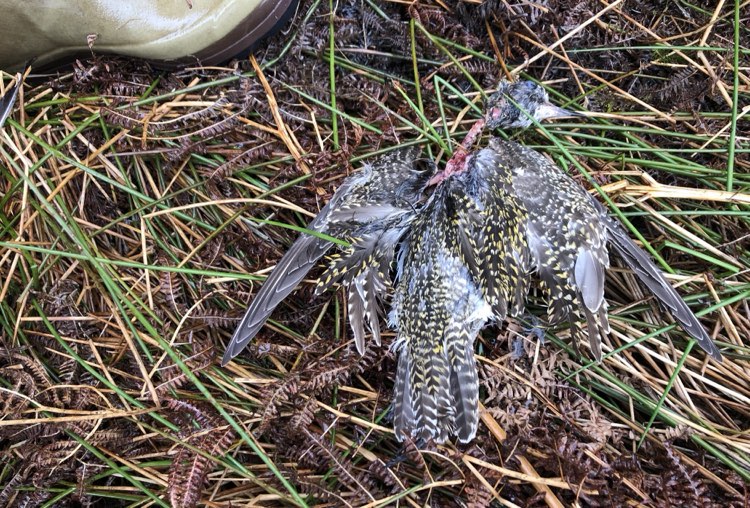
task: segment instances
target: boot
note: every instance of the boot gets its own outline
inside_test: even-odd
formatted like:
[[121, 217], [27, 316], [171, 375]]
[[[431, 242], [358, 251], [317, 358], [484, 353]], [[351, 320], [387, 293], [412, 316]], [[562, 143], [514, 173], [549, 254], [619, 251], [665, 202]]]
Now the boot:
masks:
[[146, 59], [165, 69], [187, 64], [216, 65], [252, 48], [254, 44], [283, 24], [295, 10], [299, 0], [80, 0], [73, 2], [66, 0], [0, 0], [0, 70], [13, 71], [21, 69], [28, 60], [35, 59], [34, 70], [59, 66], [77, 57], [97, 53], [110, 53]]

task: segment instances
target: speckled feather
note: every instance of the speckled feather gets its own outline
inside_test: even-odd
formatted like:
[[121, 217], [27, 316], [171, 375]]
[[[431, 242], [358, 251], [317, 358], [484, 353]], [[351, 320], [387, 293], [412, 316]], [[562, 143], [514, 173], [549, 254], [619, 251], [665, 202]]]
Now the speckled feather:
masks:
[[391, 275], [396, 251], [398, 245], [416, 214], [416, 209], [414, 212], [395, 215], [385, 220], [360, 228], [358, 238], [348, 238], [351, 246], [336, 253], [330, 258], [328, 267], [318, 280], [315, 294], [321, 294], [337, 282], [348, 288], [348, 303], [349, 321], [353, 331], [356, 346], [360, 354], [364, 353], [365, 344], [364, 339], [365, 331], [364, 324], [368, 327], [376, 344], [380, 346], [380, 321], [382, 305], [392, 291]]
[[608, 244], [613, 246], [616, 251], [663, 306], [668, 309], [685, 330], [716, 360], [722, 359], [720, 352], [681, 297], [664, 278], [662, 273], [645, 253], [632, 242], [618, 222], [607, 216], [605, 209], [559, 168], [539, 153], [513, 142], [492, 139], [489, 147], [498, 153], [505, 164], [513, 167], [513, 190], [528, 212], [527, 235], [530, 254], [540, 279], [540, 284], [548, 299], [548, 316], [552, 323], [569, 320], [574, 339], [583, 336], [580, 322], [584, 322], [594, 359], [602, 359], [601, 343], [604, 336], [610, 333], [604, 289], [605, 274], [609, 265]]
[[[514, 315], [522, 314], [529, 282], [528, 272], [531, 267], [526, 228], [528, 219], [525, 208], [513, 189], [512, 165], [493, 149], [483, 149], [468, 157], [466, 170], [449, 176], [438, 189], [414, 222], [407, 240], [408, 247], [392, 313], [392, 321], [398, 332], [399, 363], [394, 393], [394, 427], [399, 440], [405, 436], [442, 442], [454, 433], [462, 443], [471, 440], [476, 433], [478, 422], [478, 382], [473, 348], [478, 332], [490, 318], [504, 320], [510, 307]], [[527, 125], [529, 121], [509, 101], [499, 104], [500, 116], [493, 121], [508, 120], [508, 114], [515, 117], [511, 122]], [[522, 93], [514, 97], [522, 101], [526, 98]], [[510, 91], [523, 91], [515, 84]]]
[[[308, 226], [309, 230], [336, 236], [364, 237], [363, 232], [369, 228], [377, 229], [377, 223], [383, 223], [382, 228], [386, 229], [391, 222], [403, 216], [416, 213], [415, 206], [419, 203], [425, 186], [434, 172], [434, 165], [419, 159], [420, 149], [415, 146], [392, 152], [365, 166], [359, 171], [346, 179], [329, 202]], [[310, 270], [332, 247], [333, 243], [310, 234], [302, 234], [282, 258], [254, 299], [231, 340], [222, 361], [223, 366], [241, 351], [260, 330], [276, 306], [291, 292]], [[372, 273], [355, 280], [354, 288], [362, 298], [362, 301], [352, 300], [354, 315], [353, 327], [359, 332], [366, 316], [372, 314], [372, 294], [380, 290], [377, 278]]]
[[520, 315], [523, 311], [526, 296], [528, 289], [529, 254], [525, 227], [527, 220], [526, 209], [514, 193], [512, 186], [512, 175], [511, 166], [494, 149], [483, 149], [474, 153], [468, 163], [468, 171], [456, 177], [464, 182], [465, 191], [482, 211], [481, 233], [479, 235], [481, 242], [477, 256], [480, 266], [480, 273], [476, 280], [480, 283], [488, 303], [492, 306], [494, 317], [499, 320], [504, 320], [510, 307], [514, 315]]
[[484, 299], [481, 288], [475, 281], [465, 260], [466, 253], [475, 250], [478, 244], [470, 240], [477, 231], [481, 234], [481, 222], [474, 222], [478, 215], [466, 213], [464, 181], [449, 179], [440, 186], [414, 222], [408, 237], [401, 278], [398, 282], [391, 320], [398, 333], [395, 349], [400, 353], [394, 395], [394, 429], [399, 440], [407, 436], [420, 440], [432, 439], [441, 444], [454, 433], [460, 442], [467, 442], [475, 436], [478, 423], [478, 380], [473, 348], [476, 336], [491, 314], [491, 309]]
[[496, 152], [504, 167], [511, 167], [513, 172], [513, 191], [528, 213], [526, 235], [530, 257], [540, 280], [540, 285], [548, 301], [548, 317], [551, 323], [566, 321], [576, 323], [582, 319], [586, 322], [593, 355], [600, 360], [602, 334], [609, 331], [604, 294], [604, 274], [610, 263], [606, 247], [607, 233], [600, 223], [600, 215], [580, 186], [542, 155], [517, 143], [494, 139], [490, 143], [490, 149]]

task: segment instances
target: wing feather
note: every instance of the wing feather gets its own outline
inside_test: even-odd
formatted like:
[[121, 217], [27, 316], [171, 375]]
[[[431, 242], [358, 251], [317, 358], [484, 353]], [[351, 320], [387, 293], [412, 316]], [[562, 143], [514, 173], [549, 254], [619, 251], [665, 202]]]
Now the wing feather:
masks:
[[365, 347], [364, 342], [364, 323], [366, 311], [366, 300], [365, 289], [363, 286], [363, 276], [359, 274], [353, 281], [349, 288], [348, 297], [348, 312], [350, 325], [353, 331], [356, 347], [360, 355], [364, 354]]
[[717, 361], [722, 361], [722, 356], [717, 346], [711, 339], [695, 315], [682, 298], [667, 281], [662, 272], [644, 251], [635, 244], [621, 225], [607, 215], [601, 204], [592, 199], [602, 214], [603, 220], [609, 234], [610, 241], [619, 255], [633, 271], [638, 278], [655, 296], [658, 302], [665, 307], [688, 334], [696, 340], [699, 346]]
[[406, 437], [414, 427], [415, 418], [411, 398], [412, 394], [411, 383], [410, 364], [412, 363], [411, 354], [405, 340], [399, 351], [399, 357], [394, 392], [393, 415], [393, 422], [396, 438], [400, 441]]
[[577, 256], [574, 269], [575, 278], [575, 282], [581, 294], [583, 302], [589, 311], [598, 311], [602, 305], [604, 298], [604, 283], [605, 279], [604, 266], [598, 261], [590, 250], [586, 249], [582, 249]]
[[275, 308], [303, 279], [321, 257], [330, 249], [333, 244], [326, 240], [310, 235], [304, 234], [297, 240], [282, 258], [260, 289], [235, 332], [226, 350], [222, 360], [222, 366], [226, 365], [234, 357], [249, 343], [263, 326]]

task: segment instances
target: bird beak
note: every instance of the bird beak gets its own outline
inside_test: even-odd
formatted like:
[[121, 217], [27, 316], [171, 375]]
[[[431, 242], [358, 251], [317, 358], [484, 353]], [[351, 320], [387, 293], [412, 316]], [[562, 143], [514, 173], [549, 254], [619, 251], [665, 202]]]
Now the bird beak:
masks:
[[576, 112], [559, 107], [551, 103], [547, 102], [538, 107], [534, 115], [537, 121], [553, 118], [570, 117], [581, 117], [586, 116], [584, 113]]

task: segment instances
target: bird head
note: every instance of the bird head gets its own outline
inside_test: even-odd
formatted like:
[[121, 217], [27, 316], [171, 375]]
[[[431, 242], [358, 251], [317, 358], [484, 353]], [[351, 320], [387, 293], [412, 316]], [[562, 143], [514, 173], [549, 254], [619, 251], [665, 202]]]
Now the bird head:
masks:
[[577, 116], [583, 116], [582, 114], [561, 108], [551, 103], [547, 93], [541, 85], [530, 81], [520, 81], [512, 83], [507, 81], [500, 81], [497, 92], [488, 98], [485, 113], [486, 126], [491, 129], [500, 128], [526, 128], [532, 124], [532, 117], [538, 121], [550, 118]]

